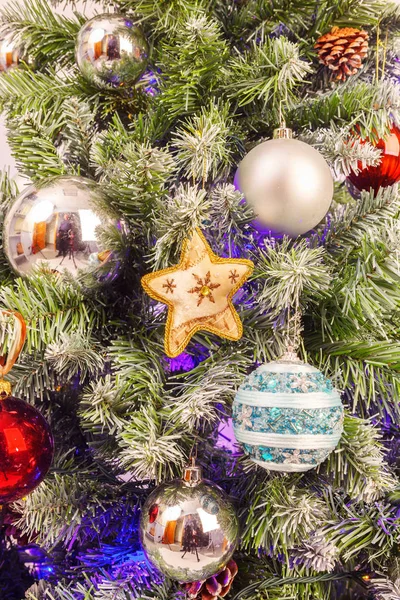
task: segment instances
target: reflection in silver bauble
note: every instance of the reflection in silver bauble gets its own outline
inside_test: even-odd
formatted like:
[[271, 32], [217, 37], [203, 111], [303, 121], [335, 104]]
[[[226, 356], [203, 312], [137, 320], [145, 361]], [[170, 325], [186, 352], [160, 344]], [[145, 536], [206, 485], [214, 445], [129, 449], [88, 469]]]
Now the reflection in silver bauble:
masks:
[[[234, 509], [224, 491], [211, 482], [202, 479], [197, 483], [191, 484], [186, 481], [176, 480], [162, 484], [151, 493], [143, 507], [140, 526], [142, 544], [151, 562], [167, 577], [182, 582], [190, 582], [205, 579], [221, 571], [226, 565], [233, 553], [238, 540], [239, 530], [237, 517]], [[192, 467], [186, 471], [199, 468]]]
[[248, 204], [253, 208], [257, 218], [255, 226], [258, 230], [276, 233], [283, 233], [293, 236], [301, 235], [318, 225], [328, 211], [332, 200], [334, 188], [332, 176], [328, 165], [322, 155], [310, 145], [295, 139], [274, 139], [262, 143], [251, 150], [240, 163], [235, 179], [235, 185], [243, 194]]
[[117, 14], [103, 14], [95, 17], [88, 21], [79, 32], [76, 47], [76, 57], [77, 63], [83, 75], [93, 84], [117, 87], [133, 84], [146, 69], [149, 53], [149, 45], [140, 26], [126, 16]]
[[13, 269], [20, 275], [29, 275], [39, 270], [63, 273], [65, 270], [77, 280], [93, 275], [98, 282], [110, 281], [115, 277], [119, 259], [107, 246], [107, 240], [120, 225], [108, 208], [106, 200], [97, 183], [81, 177], [69, 177], [65, 176], [31, 186], [20, 194], [5, 217], [3, 240], [4, 251]]
[[12, 39], [10, 35], [6, 37], [0, 38], [0, 72], [4, 72], [16, 67], [17, 67], [21, 59], [21, 54], [20, 49], [15, 43]]

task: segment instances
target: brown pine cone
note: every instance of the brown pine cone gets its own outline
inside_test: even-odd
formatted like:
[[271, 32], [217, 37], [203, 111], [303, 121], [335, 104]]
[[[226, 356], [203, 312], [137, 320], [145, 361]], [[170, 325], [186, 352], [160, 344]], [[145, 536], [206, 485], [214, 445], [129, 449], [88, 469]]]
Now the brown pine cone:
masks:
[[318, 39], [314, 47], [318, 50], [318, 55], [321, 63], [325, 65], [335, 73], [338, 80], [346, 80], [347, 77], [356, 74], [361, 67], [363, 59], [368, 55], [368, 32], [349, 27], [343, 28], [333, 27], [330, 33], [325, 34]]
[[185, 587], [187, 591], [188, 598], [202, 600], [216, 600], [227, 595], [232, 585], [234, 579], [238, 571], [238, 567], [234, 560], [230, 560], [224, 570], [217, 575], [210, 577], [204, 582], [199, 581], [187, 584]]

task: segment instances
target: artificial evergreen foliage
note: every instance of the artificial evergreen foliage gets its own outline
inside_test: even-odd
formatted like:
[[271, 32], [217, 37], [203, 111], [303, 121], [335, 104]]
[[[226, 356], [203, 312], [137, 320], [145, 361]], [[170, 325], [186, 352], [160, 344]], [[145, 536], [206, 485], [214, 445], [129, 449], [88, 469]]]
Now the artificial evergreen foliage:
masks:
[[[400, 341], [400, 203], [397, 186], [350, 196], [345, 180], [351, 171], [380, 164], [380, 151], [373, 145], [400, 121], [400, 84], [394, 67], [399, 56], [400, 6], [385, 0], [117, 0], [105, 6], [138, 18], [151, 47], [149, 69], [132, 88], [100, 89], [85, 81], [74, 61], [76, 36], [87, 17], [76, 10], [70, 18], [57, 15], [51, 0], [12, 0], [0, 13], [1, 29], [23, 47], [27, 61], [0, 76], [0, 105], [7, 122], [10, 145], [21, 175], [35, 182], [62, 175], [79, 175], [96, 180], [127, 227], [128, 235], [106, 234], [106, 247], [119, 250], [124, 257], [117, 280], [99, 287], [42, 272], [26, 280], [14, 276], [0, 248], [0, 308], [19, 311], [28, 323], [28, 337], [22, 354], [10, 377], [14, 394], [34, 404], [52, 424], [57, 450], [49, 476], [33, 493], [9, 507], [12, 527], [0, 523], [0, 600], [62, 600], [182, 600], [186, 594], [176, 581], [164, 580], [146, 560], [139, 543], [138, 526], [141, 505], [156, 483], [179, 476], [195, 444], [205, 475], [225, 488], [236, 506], [241, 522], [241, 543], [234, 557], [240, 569], [228, 598], [236, 600], [394, 600], [400, 597]], [[226, 425], [235, 393], [243, 378], [257, 365], [281, 356], [297, 305], [303, 313], [302, 359], [320, 368], [341, 392], [346, 411], [343, 436], [337, 449], [319, 469], [301, 475], [268, 473], [244, 459], [218, 431]], [[335, 198], [326, 220], [314, 231], [295, 239], [258, 235], [250, 225], [254, 215], [232, 183], [237, 165], [247, 152], [279, 126], [282, 113], [295, 136], [320, 150], [335, 175]], [[234, 300], [244, 326], [244, 335], [237, 344], [198, 332], [182, 356], [170, 360], [163, 351], [166, 310], [146, 296], [139, 283], [143, 274], [177, 264], [183, 240], [199, 226], [217, 255], [251, 259], [256, 265], [251, 279]], [[361, 28], [369, 33], [369, 52], [358, 73], [339, 83], [319, 62], [314, 42], [334, 26]], [[5, 170], [0, 176], [1, 221], [19, 191]], [[34, 545], [37, 553], [28, 561], [25, 548]], [[101, 13], [104, 2], [94, 3]]]

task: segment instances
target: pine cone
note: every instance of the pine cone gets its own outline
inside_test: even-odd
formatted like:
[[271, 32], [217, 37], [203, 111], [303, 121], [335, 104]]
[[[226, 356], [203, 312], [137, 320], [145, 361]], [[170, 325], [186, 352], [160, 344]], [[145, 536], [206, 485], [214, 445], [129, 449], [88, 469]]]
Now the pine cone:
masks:
[[230, 560], [224, 570], [217, 575], [210, 577], [204, 582], [197, 581], [185, 586], [189, 599], [208, 600], [216, 600], [220, 597], [223, 597], [227, 595], [230, 589], [234, 579], [238, 571], [238, 567], [234, 560]]
[[346, 80], [347, 77], [356, 74], [361, 67], [363, 59], [368, 55], [368, 32], [349, 27], [343, 28], [333, 27], [330, 33], [325, 34], [318, 39], [314, 47], [318, 50], [318, 55], [321, 63], [325, 65], [335, 73], [338, 80]]

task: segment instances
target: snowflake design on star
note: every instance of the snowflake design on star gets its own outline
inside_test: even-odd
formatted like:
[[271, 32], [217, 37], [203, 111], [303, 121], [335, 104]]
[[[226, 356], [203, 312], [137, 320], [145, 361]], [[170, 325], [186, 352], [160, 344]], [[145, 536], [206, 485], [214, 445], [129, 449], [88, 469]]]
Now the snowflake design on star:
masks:
[[162, 287], [166, 289], [166, 293], [170, 292], [172, 294], [174, 293], [174, 289], [177, 287], [174, 283], [174, 279], [167, 279], [166, 282]]
[[198, 298], [197, 307], [201, 304], [205, 298], [208, 298], [210, 302], [215, 303], [215, 300], [213, 294], [213, 290], [218, 288], [222, 284], [216, 283], [212, 283], [211, 278], [210, 271], [208, 271], [205, 277], [202, 278], [193, 273], [193, 276], [196, 280], [197, 286], [190, 289], [187, 293], [194, 293], [198, 294]]
[[236, 282], [239, 278], [239, 274], [238, 274], [236, 269], [230, 271], [229, 280], [230, 278], [231, 283], [235, 284]]

